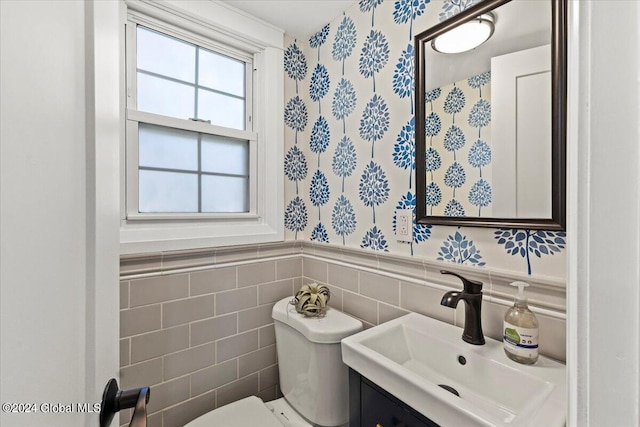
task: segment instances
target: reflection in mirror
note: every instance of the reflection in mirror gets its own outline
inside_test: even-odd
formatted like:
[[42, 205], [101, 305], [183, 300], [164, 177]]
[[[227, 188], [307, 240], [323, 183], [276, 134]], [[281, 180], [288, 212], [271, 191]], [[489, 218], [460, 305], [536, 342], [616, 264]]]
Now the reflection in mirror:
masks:
[[[547, 229], [563, 229], [565, 200], [564, 129], [566, 97], [566, 81], [564, 0], [487, 0], [416, 36], [416, 140], [417, 184], [418, 210], [418, 222], [453, 225], [508, 226]], [[478, 28], [482, 25], [486, 26], [484, 42], [468, 51], [451, 43], [443, 49], [442, 38], [451, 38], [452, 31], [461, 32], [464, 26]], [[465, 44], [470, 44], [469, 37], [456, 37]]]

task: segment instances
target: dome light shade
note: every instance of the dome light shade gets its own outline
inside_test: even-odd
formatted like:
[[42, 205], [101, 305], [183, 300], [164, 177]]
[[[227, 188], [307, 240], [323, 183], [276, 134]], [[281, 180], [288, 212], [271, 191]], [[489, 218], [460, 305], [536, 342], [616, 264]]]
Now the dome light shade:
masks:
[[494, 31], [494, 18], [492, 14], [485, 14], [458, 26], [437, 37], [431, 41], [431, 45], [434, 50], [441, 53], [459, 53], [474, 49], [479, 46], [490, 38]]

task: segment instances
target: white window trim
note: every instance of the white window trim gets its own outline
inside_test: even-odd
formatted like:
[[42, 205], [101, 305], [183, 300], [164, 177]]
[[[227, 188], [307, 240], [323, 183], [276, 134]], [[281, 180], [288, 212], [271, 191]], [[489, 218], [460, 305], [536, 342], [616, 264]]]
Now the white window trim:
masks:
[[[271, 242], [284, 240], [283, 212], [284, 208], [283, 141], [283, 112], [284, 106], [283, 71], [283, 31], [220, 2], [210, 1], [164, 1], [160, 3], [148, 0], [125, 0], [129, 16], [134, 15], [136, 20], [158, 20], [206, 38], [216, 44], [227, 45], [250, 53], [254, 55], [253, 98], [254, 106], [253, 129], [260, 143], [254, 138], [250, 144], [257, 174], [251, 180], [255, 196], [255, 208], [250, 214], [211, 214], [193, 219], [191, 214], [149, 218], [141, 215], [126, 219], [126, 182], [122, 183], [120, 242], [122, 254], [127, 254], [179, 250]], [[121, 159], [126, 160], [125, 134], [121, 143]], [[192, 122], [193, 130], [198, 131], [203, 124]], [[122, 66], [123, 91], [125, 91], [125, 70]], [[128, 110], [127, 114], [137, 115], [145, 113]], [[253, 132], [238, 131], [245, 137]], [[122, 60], [124, 64], [125, 49], [122, 44]], [[123, 24], [128, 19], [124, 15]], [[144, 119], [154, 119], [151, 115]], [[123, 166], [122, 177], [126, 173]]]

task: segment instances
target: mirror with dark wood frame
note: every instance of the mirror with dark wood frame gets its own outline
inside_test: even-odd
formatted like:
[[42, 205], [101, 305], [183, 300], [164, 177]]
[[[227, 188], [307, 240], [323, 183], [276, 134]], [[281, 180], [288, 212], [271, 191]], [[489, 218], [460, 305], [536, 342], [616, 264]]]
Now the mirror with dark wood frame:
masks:
[[[415, 118], [417, 222], [425, 224], [564, 230], [566, 222], [566, 107], [567, 45], [566, 0], [485, 0], [415, 36], [415, 83], [416, 95]], [[492, 27], [490, 38], [475, 49], [459, 53], [444, 53], [435, 43], [463, 25], [489, 20]]]

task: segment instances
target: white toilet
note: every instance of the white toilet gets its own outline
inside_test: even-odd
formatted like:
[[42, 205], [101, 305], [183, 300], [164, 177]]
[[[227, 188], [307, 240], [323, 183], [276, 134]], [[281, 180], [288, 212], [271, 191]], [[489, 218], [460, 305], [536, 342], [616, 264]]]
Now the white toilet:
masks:
[[312, 318], [306, 317], [296, 312], [294, 306], [289, 304], [290, 296], [275, 304], [272, 313], [274, 319], [279, 370], [280, 388], [284, 398], [265, 403], [257, 397], [252, 396], [227, 405], [205, 414], [187, 424], [187, 427], [250, 427], [254, 426], [269, 427], [298, 427], [325, 426], [329, 427], [346, 426], [349, 420], [348, 405], [348, 370], [342, 361], [340, 340], [363, 329], [362, 322], [329, 307], [324, 317]]

